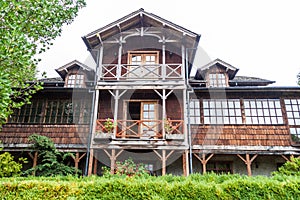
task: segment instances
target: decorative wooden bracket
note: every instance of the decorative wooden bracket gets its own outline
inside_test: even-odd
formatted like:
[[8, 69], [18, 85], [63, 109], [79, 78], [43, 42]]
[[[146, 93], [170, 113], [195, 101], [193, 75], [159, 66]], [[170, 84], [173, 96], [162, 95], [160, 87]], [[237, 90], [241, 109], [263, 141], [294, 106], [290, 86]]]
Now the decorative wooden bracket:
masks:
[[201, 164], [202, 162], [203, 170], [203, 174], [207, 173], [206, 172], [206, 165], [209, 160], [214, 156], [214, 154], [210, 154], [207, 159], [206, 157], [206, 153], [205, 155], [203, 152], [202, 157], [201, 159], [200, 156], [195, 153], [192, 154], [195, 156], [199, 161], [200, 159]]
[[103, 150], [110, 159], [111, 163], [111, 174], [114, 174], [115, 166], [117, 157], [124, 151], [122, 150], [120, 150], [116, 155], [116, 150], [114, 149], [111, 150], [111, 154], [109, 154], [109, 152], [105, 149], [103, 149]]
[[246, 154], [246, 158], [243, 158], [241, 155], [237, 154], [237, 155], [240, 159], [244, 161], [244, 162], [247, 166], [247, 170], [248, 176], [252, 176], [251, 167], [252, 162], [253, 162], [258, 155], [256, 153], [250, 160], [250, 155], [248, 154]]

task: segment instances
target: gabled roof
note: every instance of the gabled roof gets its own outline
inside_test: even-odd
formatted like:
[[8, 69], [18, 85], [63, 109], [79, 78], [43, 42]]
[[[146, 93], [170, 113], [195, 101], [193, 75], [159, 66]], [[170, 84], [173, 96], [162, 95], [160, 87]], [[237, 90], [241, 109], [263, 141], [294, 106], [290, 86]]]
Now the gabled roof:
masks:
[[64, 81], [65, 79], [65, 78], [69, 71], [75, 68], [84, 72], [89, 76], [92, 76], [90, 75], [94, 74], [94, 70], [89, 67], [86, 65], [76, 60], [74, 60], [70, 62], [54, 70], [56, 70], [56, 71]]
[[175, 24], [156, 15], [145, 11], [142, 8], [129, 14], [109, 24], [90, 33], [82, 37], [88, 49], [89, 50], [93, 49], [104, 41], [113, 36], [128, 30], [136, 28], [147, 27], [154, 27], [163, 28], [167, 30], [171, 30], [178, 33], [181, 36], [185, 35], [188, 38], [193, 39], [193, 43], [198, 43], [199, 39], [200, 39], [200, 35], [193, 32], [189, 30]]
[[204, 74], [205, 76], [206, 71], [213, 67], [221, 67], [225, 68], [225, 69], [228, 74], [229, 79], [232, 80], [235, 76], [239, 69], [225, 62], [220, 59], [216, 58], [218, 59], [216, 59], [201, 67], [197, 69], [196, 76], [195, 74], [195, 79], [204, 79]]

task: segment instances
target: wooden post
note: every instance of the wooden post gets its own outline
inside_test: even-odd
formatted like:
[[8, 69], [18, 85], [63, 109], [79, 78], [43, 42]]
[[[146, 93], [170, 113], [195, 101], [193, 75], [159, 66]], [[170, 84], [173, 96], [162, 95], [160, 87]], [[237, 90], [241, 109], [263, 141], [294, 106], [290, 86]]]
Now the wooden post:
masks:
[[206, 154], [202, 153], [202, 158], [201, 158], [196, 154], [194, 152], [194, 156], [199, 160], [200, 160], [200, 161], [202, 164], [202, 170], [204, 175], [207, 171], [206, 166], [206, 165], [209, 160], [215, 155], [213, 154], [209, 155], [207, 159], [206, 156]]
[[246, 154], [246, 158], [243, 158], [241, 155], [237, 154], [238, 157], [242, 160], [243, 160], [247, 167], [247, 172], [248, 176], [252, 176], [251, 165], [254, 160], [258, 155], [256, 155], [258, 154], [254, 155], [251, 159], [249, 154]]
[[93, 162], [94, 149], [90, 149], [89, 166], [88, 164], [88, 176], [90, 176], [92, 174]]
[[183, 158], [182, 156], [183, 160], [183, 172], [184, 176], [188, 176], [189, 174], [189, 163], [187, 162], [188, 160], [188, 152], [186, 149], [183, 154]]
[[110, 160], [111, 160], [111, 174], [114, 174], [115, 168], [115, 164], [116, 158], [115, 153], [115, 149], [112, 149]]
[[97, 157], [97, 151], [94, 152], [94, 157], [93, 170], [93, 174], [96, 175], [97, 175], [97, 166], [98, 162]]
[[166, 150], [162, 150], [162, 175], [165, 175], [166, 173]]
[[163, 80], [167, 79], [166, 78], [166, 61], [165, 46], [166, 48], [165, 41], [165, 36], [163, 35], [162, 54], [162, 74], [161, 72]]

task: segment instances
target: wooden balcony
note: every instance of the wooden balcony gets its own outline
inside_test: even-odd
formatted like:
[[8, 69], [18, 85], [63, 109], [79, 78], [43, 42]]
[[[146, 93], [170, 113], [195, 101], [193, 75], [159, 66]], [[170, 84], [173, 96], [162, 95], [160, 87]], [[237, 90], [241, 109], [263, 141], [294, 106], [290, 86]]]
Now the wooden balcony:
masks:
[[102, 74], [100, 75], [100, 79], [106, 81], [113, 81], [120, 80], [124, 81], [129, 80], [174, 80], [172, 79], [179, 80], [183, 80], [184, 78], [183, 69], [182, 64], [166, 64], [140, 65], [120, 64], [122, 65], [114, 64], [103, 64], [102, 67]]
[[[165, 125], [163, 120], [118, 120], [114, 123], [114, 127], [113, 133], [111, 133], [112, 138], [135, 139], [179, 139], [184, 139], [183, 128], [183, 120], [168, 120], [170, 125], [167, 132], [167, 129], [163, 135], [163, 126]], [[98, 119], [97, 122], [95, 135], [107, 135], [106, 133], [108, 132], [105, 127], [106, 119]]]

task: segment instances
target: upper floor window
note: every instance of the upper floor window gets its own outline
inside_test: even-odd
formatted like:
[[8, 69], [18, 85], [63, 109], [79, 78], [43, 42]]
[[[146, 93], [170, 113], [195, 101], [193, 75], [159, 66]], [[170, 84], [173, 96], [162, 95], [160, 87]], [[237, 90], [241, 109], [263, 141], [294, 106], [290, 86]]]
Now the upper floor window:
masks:
[[80, 87], [84, 87], [84, 75], [82, 74], [70, 74], [67, 79], [67, 82], [66, 87], [70, 87], [75, 88], [75, 87], [79, 88]]
[[157, 78], [161, 75], [159, 75], [159, 70], [158, 59], [159, 53], [158, 51], [140, 52], [136, 51], [138, 52], [129, 52], [128, 57], [128, 61], [129, 65], [127, 70], [127, 76], [131, 78]]
[[226, 87], [227, 85], [226, 81], [226, 77], [225, 74], [221, 73], [210, 73], [209, 76], [209, 81], [208, 79], [209, 87]]

